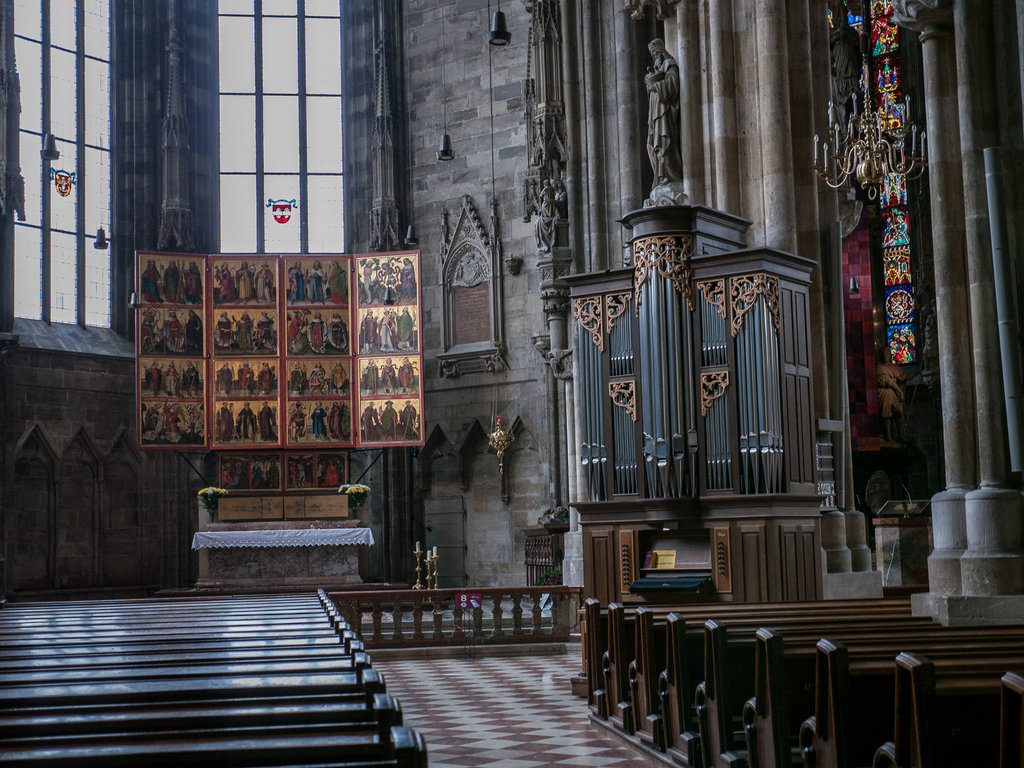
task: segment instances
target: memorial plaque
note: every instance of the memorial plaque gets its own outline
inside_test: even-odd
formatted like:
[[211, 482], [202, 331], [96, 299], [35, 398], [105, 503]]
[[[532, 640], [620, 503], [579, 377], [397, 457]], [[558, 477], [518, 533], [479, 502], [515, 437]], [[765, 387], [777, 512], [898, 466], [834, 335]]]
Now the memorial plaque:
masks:
[[454, 327], [453, 341], [456, 346], [473, 343], [491, 341], [491, 331], [490, 287], [488, 283], [483, 282], [471, 287], [457, 286], [452, 287], [452, 320]]

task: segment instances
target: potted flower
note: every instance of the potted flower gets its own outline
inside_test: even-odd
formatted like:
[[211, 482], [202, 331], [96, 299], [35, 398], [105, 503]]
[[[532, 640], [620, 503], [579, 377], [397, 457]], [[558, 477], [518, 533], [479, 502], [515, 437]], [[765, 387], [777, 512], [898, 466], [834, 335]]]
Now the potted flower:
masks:
[[355, 510], [364, 505], [368, 499], [369, 487], [358, 483], [350, 484], [341, 484], [338, 490], [339, 493], [344, 493], [347, 499], [349, 508]]
[[224, 488], [209, 486], [198, 491], [197, 496], [205, 508], [210, 513], [211, 520], [215, 520], [220, 497], [227, 495], [228, 491]]

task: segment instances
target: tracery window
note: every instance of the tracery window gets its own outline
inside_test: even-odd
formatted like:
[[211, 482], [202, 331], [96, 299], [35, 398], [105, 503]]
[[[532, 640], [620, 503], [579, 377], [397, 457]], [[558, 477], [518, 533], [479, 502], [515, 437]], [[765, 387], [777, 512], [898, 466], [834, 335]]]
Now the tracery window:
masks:
[[[110, 11], [108, 0], [14, 0], [15, 52], [21, 87], [20, 163], [25, 182], [25, 222], [15, 221], [14, 244], [15, 314], [20, 317], [110, 327], [110, 251], [92, 248], [98, 227], [110, 227]], [[60, 158], [50, 161], [42, 160], [40, 153], [46, 133], [53, 133]]]
[[219, 0], [220, 216], [221, 252], [307, 253], [344, 251], [342, 137], [341, 24], [339, 0]]

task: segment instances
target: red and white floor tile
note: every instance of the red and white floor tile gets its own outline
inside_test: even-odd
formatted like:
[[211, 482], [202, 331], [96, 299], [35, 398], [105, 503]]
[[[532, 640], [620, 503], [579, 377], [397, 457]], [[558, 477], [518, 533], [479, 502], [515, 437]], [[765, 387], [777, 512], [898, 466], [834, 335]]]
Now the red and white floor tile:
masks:
[[374, 667], [384, 673], [388, 692], [400, 699], [406, 725], [421, 731], [428, 745], [429, 768], [540, 768], [546, 766], [569, 766], [601, 768], [638, 768], [652, 766], [651, 762], [589, 723], [586, 701], [571, 694], [570, 678], [581, 670], [579, 653], [560, 655], [496, 657], [457, 659], [388, 660], [374, 659]]

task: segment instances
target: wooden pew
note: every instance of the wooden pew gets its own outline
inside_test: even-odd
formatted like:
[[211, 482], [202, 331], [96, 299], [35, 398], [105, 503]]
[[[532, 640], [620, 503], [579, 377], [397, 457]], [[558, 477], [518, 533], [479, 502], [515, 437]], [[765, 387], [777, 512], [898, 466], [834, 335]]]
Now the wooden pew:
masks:
[[686, 621], [680, 614], [670, 613], [666, 622], [666, 667], [659, 675], [658, 690], [662, 713], [665, 719], [665, 751], [674, 759], [684, 765], [702, 765], [703, 761], [700, 749], [700, 737], [696, 711], [693, 705], [693, 693], [695, 689], [686, 659]]
[[746, 764], [746, 752], [733, 736], [733, 717], [741, 712], [735, 695], [736, 687], [734, 681], [735, 671], [728, 647], [728, 634], [726, 628], [715, 620], [708, 620], [704, 626], [704, 679], [697, 687], [695, 696], [704, 765], [710, 768], [744, 768]]
[[999, 768], [1024, 768], [1024, 674], [1009, 671], [1001, 679], [999, 764]]
[[237, 737], [220, 737], [215, 734], [178, 741], [158, 737], [122, 743], [60, 747], [5, 747], [0, 754], [0, 766], [47, 766], [60, 765], [65, 768], [96, 768], [138, 766], [270, 766], [315, 765], [324, 768], [331, 766], [357, 766], [361, 768], [427, 768], [426, 748], [421, 736], [406, 727], [394, 727], [385, 742], [376, 736], [338, 733], [329, 729], [304, 731], [301, 735], [253, 734]]
[[761, 627], [755, 635], [755, 652], [754, 695], [744, 705], [742, 717], [747, 748], [747, 760], [750, 768], [789, 768], [792, 764], [792, 753], [789, 735], [788, 699], [790, 692], [790, 680], [787, 674], [782, 636], [771, 629]]
[[426, 751], [420, 736], [402, 727], [399, 703], [383, 692], [383, 680], [370, 666], [362, 646], [333, 609], [318, 599], [299, 602], [265, 601], [219, 601], [191, 610], [187, 604], [136, 603], [75, 605], [57, 603], [49, 610], [7, 613], [0, 618], [0, 636], [9, 641], [0, 652], [0, 765], [293, 765], [426, 766]]

